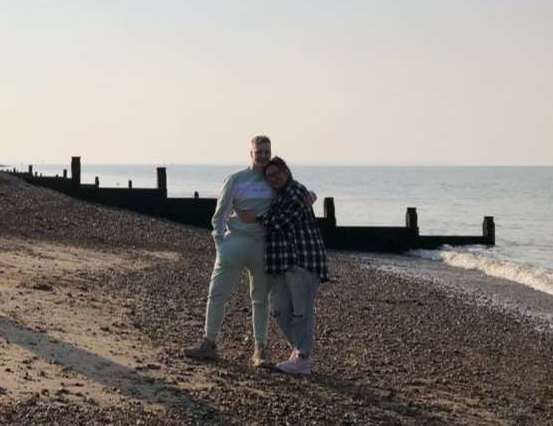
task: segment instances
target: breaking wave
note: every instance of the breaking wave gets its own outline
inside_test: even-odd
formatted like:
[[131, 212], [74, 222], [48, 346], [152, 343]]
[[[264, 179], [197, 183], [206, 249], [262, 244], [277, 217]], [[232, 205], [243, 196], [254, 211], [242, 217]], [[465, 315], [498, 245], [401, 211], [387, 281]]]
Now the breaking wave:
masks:
[[407, 255], [433, 260], [442, 261], [449, 265], [461, 268], [481, 271], [490, 276], [501, 278], [517, 282], [531, 287], [537, 290], [553, 295], [553, 270], [522, 263], [517, 263], [493, 257], [490, 253], [482, 250], [471, 248], [462, 249], [445, 246], [438, 250], [412, 250]]

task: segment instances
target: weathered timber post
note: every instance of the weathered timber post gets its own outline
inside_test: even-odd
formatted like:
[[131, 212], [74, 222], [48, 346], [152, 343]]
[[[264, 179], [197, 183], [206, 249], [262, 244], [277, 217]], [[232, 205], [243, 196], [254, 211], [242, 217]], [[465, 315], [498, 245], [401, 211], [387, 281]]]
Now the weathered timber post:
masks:
[[79, 157], [72, 157], [71, 166], [71, 174], [72, 186], [74, 190], [78, 190], [80, 189], [81, 181], [81, 158]]
[[99, 188], [100, 183], [99, 182], [99, 178], [97, 175], [95, 178], [95, 184], [96, 188]]
[[327, 224], [332, 227], [336, 227], [336, 221], [335, 208], [334, 201], [333, 197], [327, 197], [325, 198], [324, 199], [324, 205], [323, 203], [324, 211], [324, 217]]
[[166, 168], [164, 167], [161, 167], [157, 168], [157, 187], [160, 192], [162, 196], [162, 198], [167, 198], [167, 181]]
[[406, 213], [406, 227], [409, 229], [413, 230], [416, 234], [417, 235], [419, 234], [418, 221], [418, 217], [416, 208], [412, 207], [408, 207]]
[[66, 179], [67, 177], [67, 169], [63, 169], [63, 178]]
[[486, 216], [484, 217], [483, 226], [483, 237], [488, 241], [486, 242], [490, 245], [495, 245], [495, 225], [493, 216]]
[[128, 183], [128, 188], [129, 190], [132, 189], [132, 180], [129, 180]]
[[199, 198], [199, 193], [198, 191], [194, 191], [194, 198], [197, 199]]
[[34, 166], [30, 165], [28, 167], [28, 174], [31, 176], [33, 176], [33, 167]]

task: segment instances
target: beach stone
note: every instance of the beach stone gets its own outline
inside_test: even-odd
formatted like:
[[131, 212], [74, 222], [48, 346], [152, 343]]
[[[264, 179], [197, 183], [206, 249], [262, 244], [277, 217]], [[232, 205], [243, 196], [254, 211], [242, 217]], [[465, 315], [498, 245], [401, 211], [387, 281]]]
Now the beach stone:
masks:
[[[552, 378], [553, 345], [551, 335], [537, 331], [533, 323], [498, 310], [478, 296], [452, 294], [431, 282], [412, 279], [379, 270], [377, 264], [366, 266], [356, 254], [332, 251], [329, 256], [332, 281], [321, 286], [317, 299], [317, 339], [315, 343], [313, 376], [302, 379], [269, 372], [252, 371], [248, 364], [253, 348], [248, 287], [243, 278], [230, 298], [218, 345], [223, 360], [217, 363], [194, 363], [181, 357], [183, 349], [201, 340], [208, 286], [215, 253], [209, 231], [80, 201], [46, 189], [34, 187], [0, 173], [3, 194], [0, 206], [0, 230], [1, 234], [113, 252], [119, 250], [138, 255], [139, 251], [180, 253], [177, 260], [159, 259], [142, 271], [110, 269], [99, 273], [84, 273], [68, 283], [43, 281], [65, 295], [69, 292], [78, 300], [88, 300], [89, 295], [99, 304], [107, 297], [120, 301], [122, 321], [132, 327], [132, 331], [164, 353], [154, 362], [141, 360], [142, 364], [158, 366], [155, 378], [141, 379], [140, 385], [165, 387], [176, 384], [162, 375], [167, 368], [183, 389], [163, 403], [163, 412], [150, 412], [148, 399], [109, 408], [102, 407], [93, 399], [85, 396], [76, 403], [62, 397], [63, 407], [56, 404], [55, 396], [41, 391], [42, 399], [0, 402], [0, 424], [170, 424], [271, 424], [277, 419], [285, 424], [553, 424]], [[288, 358], [291, 352], [273, 321], [269, 333], [270, 354], [275, 363]], [[114, 320], [107, 329], [119, 332]], [[454, 410], [449, 409], [446, 403], [456, 403]], [[106, 389], [119, 389], [108, 384]]]

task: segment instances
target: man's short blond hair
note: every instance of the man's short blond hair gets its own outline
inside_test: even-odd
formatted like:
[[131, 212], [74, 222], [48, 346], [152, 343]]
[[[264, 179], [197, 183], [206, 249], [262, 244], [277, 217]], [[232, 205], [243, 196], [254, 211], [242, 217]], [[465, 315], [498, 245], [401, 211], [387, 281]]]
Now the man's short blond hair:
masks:
[[269, 137], [265, 135], [255, 135], [251, 140], [252, 147], [253, 145], [266, 144], [271, 144], [271, 141]]

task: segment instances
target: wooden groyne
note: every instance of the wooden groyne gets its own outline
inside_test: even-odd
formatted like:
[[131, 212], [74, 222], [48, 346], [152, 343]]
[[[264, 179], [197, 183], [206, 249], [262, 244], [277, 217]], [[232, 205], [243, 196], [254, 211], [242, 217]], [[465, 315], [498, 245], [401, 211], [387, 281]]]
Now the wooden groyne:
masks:
[[[211, 228], [211, 219], [216, 207], [217, 198], [200, 198], [196, 191], [194, 197], [182, 198], [169, 198], [167, 194], [167, 173], [164, 167], [157, 168], [157, 187], [152, 189], [134, 188], [130, 179], [126, 188], [113, 188], [101, 187], [98, 176], [93, 184], [81, 183], [81, 157], [72, 157], [71, 166], [71, 177], [65, 169], [61, 176], [42, 176], [33, 171], [33, 166], [29, 165], [28, 170], [23, 172], [13, 169], [8, 172], [34, 185], [50, 188], [82, 200], [126, 209], [171, 220], [179, 223], [208, 228]], [[395, 253], [401, 253], [414, 249], [436, 249], [443, 245], [457, 246], [462, 245], [495, 245], [495, 226], [493, 217], [489, 216], [484, 217], [482, 235], [467, 236], [447, 235], [436, 236], [420, 235], [416, 207], [407, 207], [404, 226], [337, 226], [334, 199], [330, 197], [324, 199], [324, 215], [318, 219], [327, 247], [331, 249]]]

